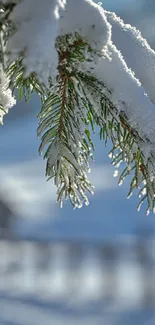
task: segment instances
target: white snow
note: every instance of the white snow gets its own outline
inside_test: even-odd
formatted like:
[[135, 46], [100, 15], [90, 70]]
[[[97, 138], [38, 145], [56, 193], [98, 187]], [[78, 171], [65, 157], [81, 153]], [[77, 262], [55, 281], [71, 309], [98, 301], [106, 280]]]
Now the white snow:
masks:
[[[4, 71], [3, 70], [1, 63], [0, 65], [0, 124], [3, 124], [3, 116], [7, 113], [10, 108], [16, 104], [16, 100], [15, 99], [12, 95], [12, 93], [8, 86], [9, 81]], [[2, 106], [3, 110], [1, 108]]]
[[102, 50], [104, 46], [106, 46], [109, 41], [111, 37], [111, 27], [106, 18], [103, 8], [99, 5], [95, 4], [92, 0], [67, 0], [66, 10], [62, 14], [60, 17], [60, 29], [59, 34], [68, 34], [77, 32], [86, 39], [91, 46], [97, 50]]
[[14, 61], [19, 55], [24, 53], [24, 58], [23, 63], [26, 70], [26, 76], [35, 71], [40, 81], [47, 85], [49, 76], [53, 77], [57, 74], [58, 56], [55, 47], [55, 42], [58, 35], [63, 35], [69, 33], [73, 33], [77, 32], [83, 36], [94, 49], [101, 50], [107, 44], [111, 36], [111, 28], [106, 19], [103, 8], [95, 3], [91, 0], [68, 0], [66, 4], [66, 0], [39, 0], [39, 6], [37, 0], [32, 1], [30, 0], [24, 0], [18, 4], [10, 15], [10, 19], [16, 24], [17, 31], [9, 40], [8, 45], [8, 49], [10, 52], [10, 61]]
[[9, 40], [8, 45], [8, 49], [11, 53], [10, 58], [11, 61], [15, 60], [21, 53], [24, 53], [24, 58], [23, 63], [26, 69], [26, 75], [29, 75], [30, 73], [35, 71], [38, 76], [40, 81], [47, 84], [49, 75], [55, 75], [58, 61], [58, 56], [55, 47], [55, 40], [57, 36], [60, 4], [57, 0], [42, 0], [38, 1], [24, 0], [17, 5], [11, 14], [10, 19], [15, 23], [17, 27], [17, 31]]
[[131, 125], [133, 127], [137, 130], [144, 139], [149, 138], [151, 142], [154, 142], [155, 132], [155, 110], [154, 106], [146, 95], [139, 81], [135, 78], [133, 73], [127, 66], [121, 54], [117, 49], [111, 41], [108, 46], [109, 53], [111, 53], [111, 59], [104, 57], [99, 60], [94, 66], [94, 73], [95, 77], [103, 82], [108, 88], [111, 92], [110, 99], [119, 111], [124, 111], [128, 117]]
[[154, 105], [155, 103], [155, 82], [154, 84], [155, 78], [155, 51], [151, 48], [147, 42], [147, 40], [143, 38], [140, 32], [136, 28], [124, 23], [123, 20], [116, 16], [116, 14], [111, 12], [105, 11], [105, 14], [109, 23], [111, 24], [112, 28], [112, 37], [113, 41], [117, 47], [121, 52], [128, 66], [135, 72], [135, 76], [139, 79], [146, 92], [150, 98]]

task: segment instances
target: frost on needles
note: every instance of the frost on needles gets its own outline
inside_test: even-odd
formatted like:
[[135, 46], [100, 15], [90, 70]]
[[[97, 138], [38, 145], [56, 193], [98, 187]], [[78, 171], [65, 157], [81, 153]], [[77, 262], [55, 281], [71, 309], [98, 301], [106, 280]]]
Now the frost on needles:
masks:
[[88, 205], [87, 192], [93, 192], [93, 188], [87, 177], [90, 159], [93, 155], [94, 148], [92, 137], [96, 124], [99, 129], [100, 138], [106, 142], [110, 139], [113, 146], [109, 155], [112, 159], [112, 163], [117, 169], [123, 161], [125, 167], [119, 178], [119, 185], [131, 173], [132, 177], [128, 196], [132, 195], [133, 189], [138, 189], [140, 200], [138, 210], [145, 200], [147, 204], [147, 213], [155, 209], [155, 81], [155, 53], [150, 47], [139, 31], [124, 22], [113, 13], [104, 10], [101, 4], [96, 4], [91, 0], [28, 0], [1, 0], [0, 5], [0, 120], [2, 124], [3, 115], [16, 103], [11, 90], [18, 88], [19, 96], [29, 98], [33, 91], [40, 96], [42, 103], [42, 109], [38, 115], [39, 123], [37, 133], [41, 140], [39, 151], [47, 161], [46, 170], [47, 179], [53, 178], [57, 189], [57, 199], [61, 206], [64, 199], [69, 198], [74, 207], [81, 207], [84, 201]]

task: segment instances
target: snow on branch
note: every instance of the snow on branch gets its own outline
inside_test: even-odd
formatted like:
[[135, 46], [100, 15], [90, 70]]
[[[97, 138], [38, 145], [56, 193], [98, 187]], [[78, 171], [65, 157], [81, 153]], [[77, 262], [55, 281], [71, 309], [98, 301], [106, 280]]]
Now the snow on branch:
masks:
[[99, 80], [103, 81], [103, 82], [111, 92], [111, 100], [117, 108], [119, 112], [122, 111], [127, 115], [130, 125], [137, 130], [144, 141], [147, 141], [148, 138], [153, 145], [155, 137], [155, 108], [145, 93], [139, 81], [135, 77], [133, 73], [127, 66], [121, 54], [117, 49], [114, 44], [110, 43], [108, 45], [108, 49], [110, 56], [110, 60], [109, 58], [101, 57], [98, 62], [94, 64], [93, 75]]
[[107, 45], [110, 40], [111, 36], [111, 27], [106, 18], [104, 11], [102, 7], [96, 4], [91, 0], [67, 0], [66, 10], [61, 14], [59, 22], [59, 35], [70, 34], [77, 32], [87, 41], [92, 48], [102, 51], [105, 46]]
[[59, 4], [57, 4], [57, 0], [46, 0], [46, 6], [45, 1], [41, 0], [39, 2], [39, 4], [37, 0], [32, 1], [30, 0], [26, 0], [20, 2], [14, 9], [10, 14], [9, 18], [14, 24], [15, 31], [8, 41], [8, 47], [7, 49], [10, 53], [9, 58], [11, 62], [17, 59], [21, 55], [23, 55], [23, 64], [25, 68], [25, 76], [27, 76], [34, 71], [35, 71], [39, 78], [40, 82], [47, 83], [49, 75], [55, 75], [58, 62], [58, 56], [55, 47], [55, 41], [58, 34]]
[[0, 63], [0, 124], [3, 124], [3, 116], [8, 113], [8, 110], [15, 105], [16, 101], [14, 97], [12, 95], [11, 89], [8, 88], [9, 82], [9, 81], [3, 69], [3, 67]]
[[[88, 203], [85, 191], [92, 192], [91, 185], [87, 178], [87, 173], [94, 148], [91, 136], [90, 127], [94, 132], [94, 124], [98, 125], [100, 129], [100, 136], [106, 141], [110, 138], [113, 146], [110, 154], [114, 165], [118, 166], [122, 161], [126, 163], [126, 167], [120, 177], [120, 184], [131, 171], [133, 176], [130, 187], [129, 196], [134, 188], [138, 188], [142, 197], [141, 204], [146, 198], [148, 209], [154, 210], [155, 202], [155, 96], [154, 88], [155, 84], [155, 53], [150, 47], [147, 42], [135, 28], [126, 24], [113, 13], [104, 10], [100, 4], [96, 4], [91, 0], [33, 0], [12, 1], [3, 0], [0, 15], [1, 19], [0, 30], [5, 46], [1, 52], [2, 60], [5, 60], [10, 86], [18, 88], [20, 94], [25, 93], [29, 95], [34, 91], [41, 95], [42, 109], [38, 116], [40, 120], [38, 130], [38, 136], [42, 136], [40, 152], [47, 147], [44, 157], [47, 161], [46, 175], [50, 178], [54, 178], [58, 191], [58, 200], [62, 206], [62, 198], [69, 198], [74, 207], [81, 207], [83, 202]], [[5, 82], [2, 80], [3, 92], [0, 87], [0, 99], [4, 102], [3, 95]], [[5, 96], [10, 95], [10, 90], [5, 88]]]
[[112, 27], [112, 37], [113, 41], [121, 52], [128, 66], [134, 71], [135, 75], [140, 81], [151, 101], [155, 104], [155, 93], [154, 89], [155, 71], [155, 51], [151, 48], [147, 42], [147, 40], [143, 38], [140, 32], [136, 28], [124, 23], [120, 18], [116, 16], [116, 14], [111, 12], [105, 11], [106, 16], [108, 21]]

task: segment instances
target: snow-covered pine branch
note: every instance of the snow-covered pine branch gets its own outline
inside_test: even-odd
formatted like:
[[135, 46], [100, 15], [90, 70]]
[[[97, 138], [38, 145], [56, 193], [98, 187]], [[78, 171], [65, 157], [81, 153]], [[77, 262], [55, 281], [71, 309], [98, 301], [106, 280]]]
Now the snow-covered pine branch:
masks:
[[87, 178], [87, 173], [89, 169], [89, 160], [92, 156], [94, 149], [91, 132], [97, 124], [100, 129], [100, 137], [106, 141], [110, 138], [112, 143], [112, 149], [110, 153], [113, 165], [117, 167], [124, 161], [126, 166], [119, 179], [120, 184], [128, 174], [132, 175], [129, 196], [131, 195], [134, 188], [138, 188], [141, 199], [139, 206], [147, 199], [147, 212], [155, 208], [155, 94], [154, 90], [155, 82], [155, 54], [141, 34], [134, 27], [127, 25], [113, 13], [105, 11], [100, 4], [96, 4], [91, 0], [29, 0], [2, 0], [0, 11], [0, 111], [1, 119], [8, 109], [15, 104], [15, 100], [12, 96], [10, 89], [17, 87], [21, 98], [23, 94], [28, 97], [35, 91], [42, 99], [42, 108], [38, 116], [40, 120], [38, 128], [38, 136], [42, 136], [41, 144], [39, 150], [40, 154], [46, 148], [44, 158], [47, 159], [46, 175], [49, 179], [54, 178], [58, 191], [58, 200], [61, 205], [64, 198], [69, 198], [74, 207], [81, 207], [83, 202], [88, 203], [86, 192], [92, 192], [92, 187]]

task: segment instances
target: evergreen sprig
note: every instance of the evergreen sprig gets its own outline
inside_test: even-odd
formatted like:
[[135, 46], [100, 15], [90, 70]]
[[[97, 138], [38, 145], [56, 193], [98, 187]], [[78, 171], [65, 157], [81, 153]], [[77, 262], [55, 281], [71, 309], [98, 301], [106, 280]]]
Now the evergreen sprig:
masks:
[[[132, 175], [128, 197], [131, 195], [134, 189], [138, 189], [141, 200], [138, 206], [138, 210], [145, 199], [147, 202], [147, 211], [153, 211], [155, 207], [155, 175], [154, 156], [153, 151], [148, 159], [145, 159], [142, 149], [142, 147], [148, 139], [142, 139], [136, 129], [132, 128], [127, 116], [124, 112], [119, 112], [112, 101], [111, 91], [99, 80], [94, 77], [92, 71], [86, 71], [81, 67], [88, 61], [92, 61], [101, 54], [92, 49], [80, 35], [75, 33], [74, 35], [68, 35], [62, 36], [57, 39], [56, 46], [59, 58], [58, 73], [56, 80], [51, 77], [49, 80], [50, 88], [40, 83], [34, 71], [28, 78], [25, 78], [22, 53], [18, 59], [7, 67], [7, 71], [12, 89], [18, 88], [19, 100], [23, 97], [27, 100], [30, 99], [32, 92], [36, 92], [41, 97], [42, 105], [40, 113], [38, 114], [39, 122], [37, 133], [40, 138], [41, 135], [41, 143], [39, 149], [40, 155], [45, 150], [44, 157], [47, 161], [46, 170], [46, 175], [48, 179], [54, 178], [55, 185], [57, 186], [57, 199], [61, 206], [64, 198], [69, 198], [74, 207], [81, 207], [83, 202], [88, 203], [86, 192], [92, 192], [92, 187], [87, 178], [87, 173], [89, 170], [89, 161], [93, 156], [94, 146], [91, 134], [95, 129], [96, 124], [99, 128], [100, 137], [106, 144], [109, 138], [112, 144], [112, 148], [109, 155], [112, 159], [112, 164], [118, 168], [123, 161], [126, 165], [119, 178], [119, 185], [123, 182], [127, 175]], [[4, 18], [3, 25], [9, 29], [8, 19], [9, 15]]]

